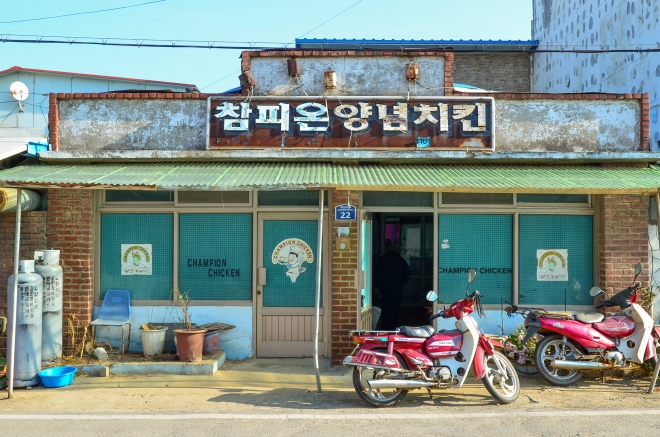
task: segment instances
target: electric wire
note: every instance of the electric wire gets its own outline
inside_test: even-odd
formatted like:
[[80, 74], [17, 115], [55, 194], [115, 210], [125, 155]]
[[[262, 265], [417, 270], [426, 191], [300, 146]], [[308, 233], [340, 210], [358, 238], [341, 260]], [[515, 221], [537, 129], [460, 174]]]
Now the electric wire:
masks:
[[38, 21], [50, 19], [61, 18], [73, 16], [99, 13], [112, 11], [131, 8], [142, 6], [150, 4], [159, 3], [167, 0], [155, 0], [148, 2], [137, 4], [125, 6], [106, 9], [74, 13], [65, 14], [61, 15], [44, 17], [27, 19], [7, 21], [0, 22], [0, 24], [10, 24], [26, 22]]

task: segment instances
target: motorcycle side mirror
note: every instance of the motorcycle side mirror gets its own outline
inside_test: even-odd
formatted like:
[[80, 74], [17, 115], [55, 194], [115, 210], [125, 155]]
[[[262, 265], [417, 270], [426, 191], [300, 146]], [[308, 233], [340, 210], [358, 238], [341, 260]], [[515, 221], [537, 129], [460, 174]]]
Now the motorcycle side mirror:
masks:
[[590, 296], [594, 297], [604, 293], [605, 292], [598, 287], [595, 286], [591, 288], [589, 293], [590, 295]]
[[438, 294], [434, 291], [432, 290], [428, 292], [426, 296], [426, 300], [430, 302], [435, 302], [438, 298]]
[[467, 276], [467, 280], [468, 284], [472, 283], [476, 277], [476, 270], [472, 268], [473, 269], [470, 269]]
[[642, 266], [641, 262], [638, 262], [635, 267], [635, 279], [642, 271]]

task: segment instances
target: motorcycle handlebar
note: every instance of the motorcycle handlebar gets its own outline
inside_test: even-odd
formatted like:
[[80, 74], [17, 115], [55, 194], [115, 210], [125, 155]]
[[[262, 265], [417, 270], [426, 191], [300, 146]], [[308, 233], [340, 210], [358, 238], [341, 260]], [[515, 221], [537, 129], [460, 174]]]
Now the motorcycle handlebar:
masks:
[[444, 318], [445, 317], [445, 313], [444, 310], [442, 310], [436, 314], [431, 316], [430, 319], [431, 320], [433, 320], [442, 317]]

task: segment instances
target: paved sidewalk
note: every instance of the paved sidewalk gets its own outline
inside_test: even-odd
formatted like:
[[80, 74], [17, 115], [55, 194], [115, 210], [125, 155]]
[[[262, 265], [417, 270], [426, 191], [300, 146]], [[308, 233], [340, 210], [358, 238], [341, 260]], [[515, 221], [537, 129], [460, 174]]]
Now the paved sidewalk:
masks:
[[302, 414], [346, 416], [383, 414], [393, 418], [397, 415], [454, 415], [458, 414], [507, 415], [517, 412], [534, 415], [548, 409], [568, 411], [594, 411], [647, 409], [660, 410], [660, 392], [650, 395], [646, 394], [649, 379], [609, 379], [604, 383], [599, 380], [584, 380], [575, 386], [564, 388], [549, 386], [537, 376], [521, 376], [522, 391], [518, 401], [510, 405], [497, 405], [481, 383], [472, 379], [461, 389], [440, 391], [431, 400], [426, 391], [412, 390], [398, 407], [378, 410], [369, 407], [358, 398], [353, 389], [350, 370], [340, 366], [330, 366], [328, 360], [323, 360], [321, 369], [323, 393], [317, 393], [312, 359], [253, 359], [244, 361], [227, 361], [214, 376], [155, 375], [151, 376], [113, 376], [103, 378], [93, 375], [77, 375], [73, 385], [58, 389], [34, 388], [30, 390], [16, 389], [14, 400], [8, 401], [6, 392], [0, 392], [0, 415], [16, 413], [119, 414], [123, 413], [134, 414], [166, 413], [187, 414], [209, 413], [213, 414], [284, 415]]

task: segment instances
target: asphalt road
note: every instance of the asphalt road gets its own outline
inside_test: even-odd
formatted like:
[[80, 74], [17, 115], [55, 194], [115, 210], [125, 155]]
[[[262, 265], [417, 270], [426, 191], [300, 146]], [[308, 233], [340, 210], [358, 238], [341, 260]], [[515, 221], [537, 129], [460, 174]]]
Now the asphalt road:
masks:
[[165, 436], [317, 436], [429, 436], [442, 435], [480, 437], [500, 436], [595, 436], [602, 435], [647, 436], [658, 435], [660, 430], [660, 391], [647, 395], [649, 378], [627, 378], [585, 379], [571, 387], [552, 387], [536, 376], [521, 376], [521, 395], [514, 404], [498, 405], [485, 389], [482, 383], [471, 378], [460, 390], [437, 391], [432, 400], [424, 390], [411, 391], [396, 408], [372, 409], [359, 399], [353, 389], [350, 370], [323, 362], [322, 370], [323, 393], [317, 393], [311, 361], [306, 359], [255, 359], [238, 362], [227, 362], [214, 376], [136, 375], [112, 375], [106, 378], [83, 372], [77, 375], [73, 385], [56, 389], [37, 387], [30, 390], [16, 389], [12, 400], [6, 400], [6, 392], [0, 392], [0, 436]]
[[640, 436], [656, 435], [660, 430], [660, 410], [623, 410], [615, 417], [597, 410], [576, 412], [557, 410], [545, 410], [542, 415], [532, 414], [465, 413], [457, 416], [449, 415], [398, 414], [394, 411], [381, 412], [372, 414], [367, 417], [326, 414], [327, 418], [302, 413], [294, 417], [264, 414], [250, 415], [250, 419], [205, 415], [143, 415], [136, 419], [134, 415], [111, 416], [102, 414], [91, 416], [85, 415], [48, 418], [31, 415], [21, 415], [11, 418], [1, 415], [2, 435], [27, 436], [143, 436], [147, 435], [163, 437], [170, 436], [299, 436], [304, 435], [331, 436], [420, 436], [424, 435], [481, 436], [607, 436], [615, 435]]

